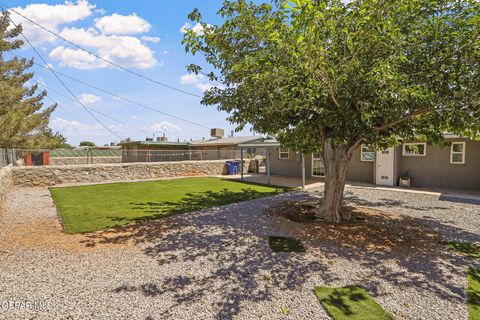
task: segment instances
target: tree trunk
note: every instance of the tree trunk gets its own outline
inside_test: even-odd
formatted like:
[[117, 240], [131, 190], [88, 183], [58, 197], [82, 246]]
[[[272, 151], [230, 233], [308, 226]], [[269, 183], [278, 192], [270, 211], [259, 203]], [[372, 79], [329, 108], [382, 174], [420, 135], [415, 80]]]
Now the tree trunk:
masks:
[[325, 181], [323, 201], [323, 205], [317, 213], [328, 222], [339, 223], [350, 219], [350, 215], [343, 211], [343, 196], [347, 172], [354, 147], [342, 146], [333, 147], [330, 139], [325, 139], [323, 146], [323, 154], [325, 169]]

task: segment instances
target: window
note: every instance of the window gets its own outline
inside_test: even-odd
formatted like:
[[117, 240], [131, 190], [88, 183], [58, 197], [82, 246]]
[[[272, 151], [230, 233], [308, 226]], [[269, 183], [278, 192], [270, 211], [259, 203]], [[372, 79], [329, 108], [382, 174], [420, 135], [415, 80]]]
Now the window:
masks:
[[289, 149], [285, 148], [279, 148], [279, 159], [289, 159]]
[[312, 176], [317, 177], [325, 177], [325, 169], [322, 157], [320, 153], [313, 153], [312, 156]]
[[426, 154], [426, 143], [404, 143], [403, 146], [403, 156], [425, 156]]
[[450, 159], [450, 163], [455, 164], [464, 164], [465, 162], [465, 142], [453, 142], [451, 146]]
[[361, 161], [374, 161], [375, 156], [375, 152], [374, 149], [366, 145], [362, 145], [361, 148]]

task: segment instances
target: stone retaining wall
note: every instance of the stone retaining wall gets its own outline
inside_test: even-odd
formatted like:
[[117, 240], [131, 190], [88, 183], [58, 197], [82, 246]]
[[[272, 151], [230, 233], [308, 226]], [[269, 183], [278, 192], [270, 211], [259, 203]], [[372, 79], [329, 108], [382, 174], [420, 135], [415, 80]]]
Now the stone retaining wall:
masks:
[[10, 165], [0, 168], [0, 208], [2, 205], [6, 195], [10, 190], [13, 186], [12, 179], [12, 168], [14, 168]]
[[[50, 186], [65, 183], [88, 183], [156, 179], [169, 177], [192, 176], [199, 176], [203, 175], [208, 176], [226, 174], [225, 160], [217, 160], [215, 161], [188, 161], [145, 163], [98, 164], [82, 165], [33, 166], [23, 167], [13, 167], [12, 176], [14, 185], [29, 187], [30, 186]], [[244, 166], [245, 173], [250, 161], [246, 160]]]
[[88, 163], [87, 162], [87, 158], [85, 157], [50, 157], [49, 160], [49, 164], [52, 165], [78, 165], [92, 163], [94, 164], [113, 163], [121, 163], [122, 161], [122, 157], [120, 156], [118, 157], [96, 157], [88, 158]]

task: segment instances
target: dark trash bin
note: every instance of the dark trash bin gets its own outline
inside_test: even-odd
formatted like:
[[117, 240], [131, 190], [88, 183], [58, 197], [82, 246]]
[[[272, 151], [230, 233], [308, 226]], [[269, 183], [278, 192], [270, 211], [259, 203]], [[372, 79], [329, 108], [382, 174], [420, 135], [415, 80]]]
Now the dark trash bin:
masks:
[[233, 161], [233, 167], [234, 167], [233, 169], [235, 173], [233, 174], [238, 174], [240, 171], [240, 161]]
[[240, 161], [232, 161], [233, 163], [233, 173], [231, 174], [238, 174], [240, 170]]
[[229, 175], [236, 174], [238, 171], [238, 164], [233, 161], [229, 161], [225, 162], [225, 164], [227, 167], [227, 174]]

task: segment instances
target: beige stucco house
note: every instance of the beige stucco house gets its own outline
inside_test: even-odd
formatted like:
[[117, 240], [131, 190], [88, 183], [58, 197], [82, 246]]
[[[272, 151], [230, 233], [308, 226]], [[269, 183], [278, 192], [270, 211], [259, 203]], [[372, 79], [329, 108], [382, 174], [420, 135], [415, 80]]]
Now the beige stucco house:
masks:
[[[400, 177], [410, 177], [411, 185], [417, 187], [434, 187], [473, 190], [480, 190], [480, 141], [450, 135], [446, 135], [446, 139], [452, 145], [443, 147], [436, 145], [430, 145], [421, 141], [403, 142], [399, 145], [382, 151], [376, 151], [364, 145], [355, 150], [348, 173], [347, 180], [353, 182], [361, 182], [387, 186], [398, 186]], [[302, 177], [302, 155], [298, 152], [280, 147], [276, 147], [269, 150], [270, 174], [291, 177]], [[324, 179], [324, 169], [320, 154], [303, 154], [306, 178], [313, 178]]]

